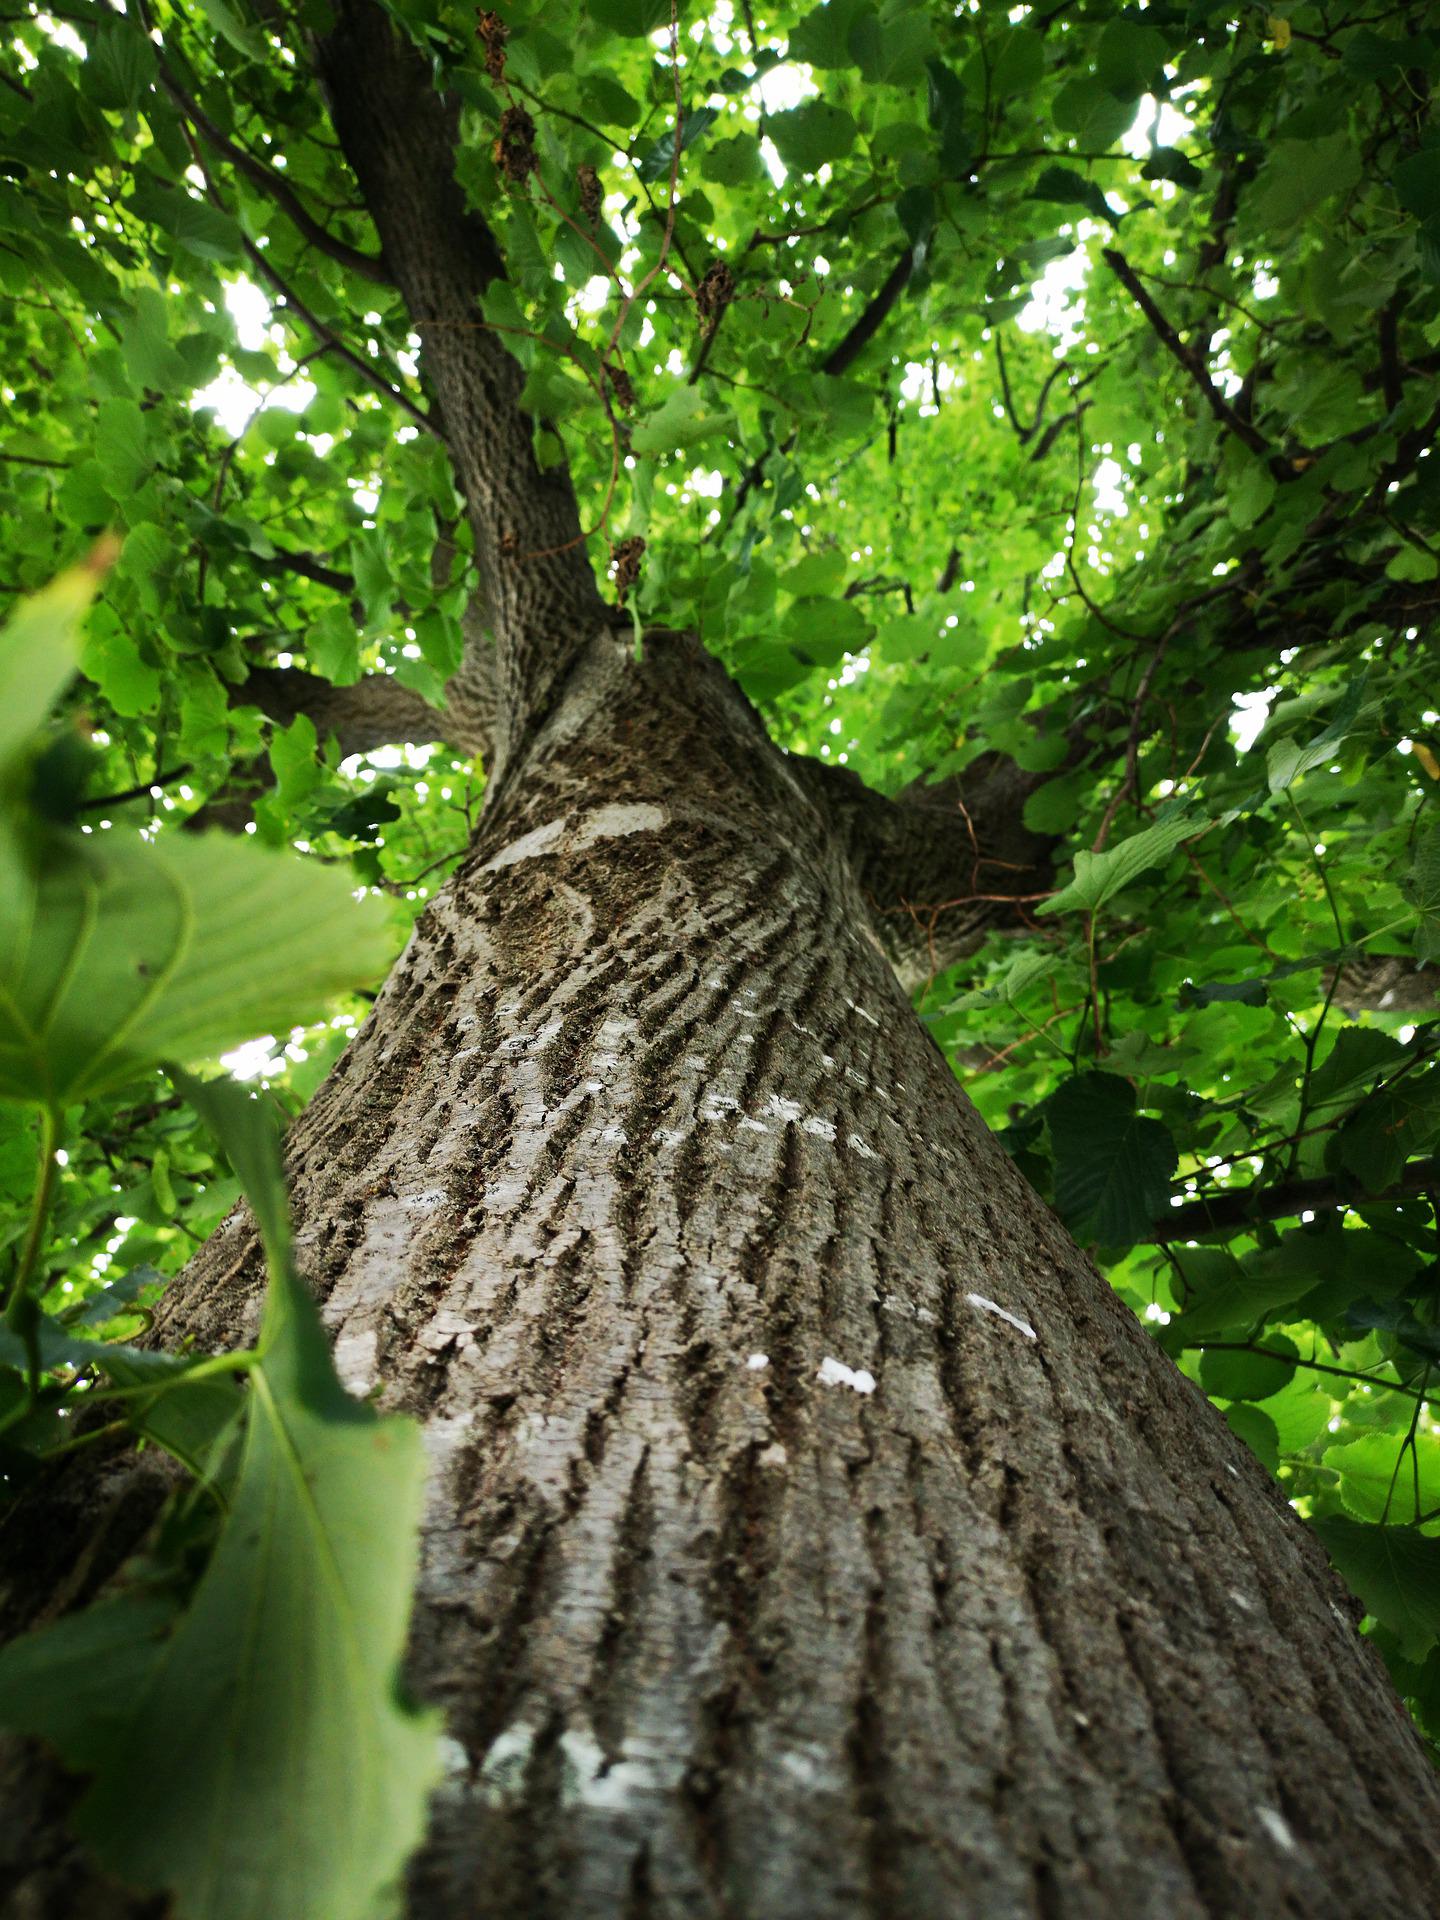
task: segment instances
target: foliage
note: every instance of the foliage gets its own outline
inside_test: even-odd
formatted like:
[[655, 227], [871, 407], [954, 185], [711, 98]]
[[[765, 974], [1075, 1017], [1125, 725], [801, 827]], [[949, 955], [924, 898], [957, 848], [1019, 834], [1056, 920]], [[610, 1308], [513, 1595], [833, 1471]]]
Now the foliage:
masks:
[[[143, 1266], [51, 1315], [52, 1278], [39, 1256], [65, 1120], [174, 1054], [205, 1053], [374, 970], [385, 948], [372, 903], [357, 904], [337, 875], [225, 835], [87, 842], [36, 809], [34, 777], [47, 752], [28, 737], [74, 670], [78, 619], [98, 580], [97, 566], [72, 571], [22, 607], [0, 638], [0, 783], [9, 799], [0, 826], [0, 1097], [38, 1107], [41, 1166], [22, 1247], [9, 1254], [0, 1360], [0, 1469], [12, 1493], [65, 1453], [126, 1434], [165, 1448], [198, 1476], [172, 1504], [150, 1558], [126, 1570], [114, 1595], [0, 1651], [0, 1723], [49, 1737], [73, 1769], [94, 1778], [74, 1822], [105, 1862], [137, 1888], [173, 1892], [184, 1915], [223, 1920], [284, 1908], [370, 1916], [419, 1837], [438, 1751], [435, 1726], [400, 1703], [394, 1686], [410, 1605], [424, 1468], [419, 1426], [353, 1402], [336, 1376], [317, 1312], [291, 1264], [287, 1207], [273, 1113], [231, 1080], [199, 1081], [172, 1064], [168, 1075], [191, 1110], [221, 1140], [253, 1206], [272, 1274], [257, 1348], [206, 1360], [167, 1356], [106, 1338], [148, 1288]], [[134, 1780], [149, 1781], [155, 1797], [145, 1820], [135, 1817]]]
[[[844, 762], [884, 791], [960, 773], [985, 750], [1010, 754], [1033, 779], [1024, 821], [1055, 844], [1055, 896], [919, 995], [923, 1017], [1028, 1175], [1095, 1244], [1118, 1289], [1320, 1526], [1422, 1726], [1439, 1738], [1440, 1621], [1413, 1596], [1440, 1538], [1434, 1369], [1440, 1362], [1440, 1062], [1440, 744], [1434, 618], [1439, 596], [1440, 145], [1431, 104], [1440, 40], [1425, 8], [1334, 4], [969, 5], [954, 13], [912, 0], [677, 9], [604, 0], [515, 0], [496, 54], [461, 7], [411, 0], [392, 9], [460, 101], [462, 187], [495, 229], [507, 263], [483, 314], [524, 364], [539, 458], [569, 460], [598, 567], [621, 541], [647, 543], [630, 602], [642, 620], [697, 626], [790, 749]], [[108, 527], [127, 539], [89, 624], [72, 727], [34, 767], [35, 799], [100, 834], [171, 825], [249, 781], [261, 840], [301, 846], [415, 912], [467, 843], [484, 771], [443, 743], [355, 756], [304, 717], [270, 730], [244, 690], [252, 666], [304, 667], [340, 689], [383, 673], [441, 705], [472, 585], [468, 536], [399, 294], [371, 273], [376, 242], [309, 78], [301, 19], [209, 3], [127, 13], [75, 0], [62, 25], [37, 10], [7, 27], [24, 73], [0, 98], [0, 275], [5, 376], [3, 581], [33, 590]], [[92, 1088], [63, 1121], [70, 1155], [36, 1259], [49, 1307], [77, 1317], [147, 1300], [234, 1196], [193, 1113], [141, 1078]], [[306, 1098], [344, 1037], [311, 1001], [237, 1022], [274, 1026], [265, 1081], [289, 1111]], [[0, 1115], [0, 1203], [23, 1239], [36, 1123]], [[535, 120], [538, 171], [511, 180], [496, 155], [500, 112], [521, 103]], [[66, 773], [85, 738], [93, 800]]]

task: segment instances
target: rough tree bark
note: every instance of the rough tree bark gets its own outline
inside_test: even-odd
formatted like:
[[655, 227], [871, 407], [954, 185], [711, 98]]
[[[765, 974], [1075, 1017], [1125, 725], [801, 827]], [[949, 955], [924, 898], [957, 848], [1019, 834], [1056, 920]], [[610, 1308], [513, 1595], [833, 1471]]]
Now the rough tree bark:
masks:
[[[493, 338], [466, 321], [495, 251], [450, 184], [450, 118], [379, 14], [355, 3], [320, 57], [338, 127], [426, 346], [426, 368], [473, 518], [490, 607], [497, 776], [465, 863], [424, 915], [364, 1029], [296, 1127], [289, 1152], [300, 1248], [349, 1382], [423, 1415], [435, 1460], [412, 1656], [416, 1686], [447, 1709], [452, 1766], [410, 1883], [411, 1920], [692, 1920], [1020, 1920], [1020, 1916], [1415, 1916], [1432, 1908], [1440, 1878], [1435, 1776], [1322, 1554], [1264, 1470], [1143, 1331], [990, 1138], [909, 1007], [887, 953], [897, 900], [974, 875], [969, 846], [943, 859], [909, 810], [787, 761], [719, 667], [686, 635], [650, 635], [641, 656], [611, 626], [584, 558], [568, 484], [533, 467], [514, 374]], [[163, 1304], [162, 1337], [230, 1345], [251, 1334], [262, 1271], [244, 1214], [217, 1234]], [[48, 1856], [12, 1896], [17, 1915], [129, 1913]], [[43, 1583], [83, 1588], [51, 1537]]]

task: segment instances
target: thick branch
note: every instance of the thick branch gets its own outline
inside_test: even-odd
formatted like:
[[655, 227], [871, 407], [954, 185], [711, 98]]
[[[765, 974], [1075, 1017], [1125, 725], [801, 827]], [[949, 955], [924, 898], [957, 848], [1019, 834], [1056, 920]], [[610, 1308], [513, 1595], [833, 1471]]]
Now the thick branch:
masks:
[[1026, 925], [1029, 906], [1054, 888], [1047, 853], [1050, 842], [1024, 828], [1021, 808], [1037, 780], [1004, 755], [984, 753], [959, 776], [930, 787], [915, 785], [889, 800], [844, 768], [792, 755], [789, 765], [830, 818], [871, 908], [875, 932], [906, 989], [913, 991], [973, 950], [993, 927]]
[[607, 617], [586, 550], [567, 470], [541, 470], [533, 454], [531, 421], [520, 406], [524, 372], [483, 317], [481, 296], [504, 269], [494, 237], [466, 200], [454, 176], [459, 104], [436, 93], [430, 67], [373, 0], [343, 0], [334, 31], [321, 43], [317, 62], [331, 99], [336, 130], [381, 238], [384, 255], [423, 343], [423, 366], [437, 401], [438, 420], [467, 506], [496, 654], [498, 701], [495, 758], [500, 765], [535, 722], [577, 650]]
[[275, 724], [288, 725], [303, 714], [312, 720], [321, 743], [333, 735], [337, 739], [342, 756], [368, 752], [382, 745], [421, 744], [446, 739], [465, 749], [471, 744], [463, 737], [464, 726], [389, 675], [374, 674], [344, 688], [300, 669], [255, 667], [233, 697], [237, 703], [257, 706]]
[[1431, 1158], [1407, 1164], [1397, 1184], [1380, 1195], [1357, 1196], [1353, 1188], [1344, 1189], [1328, 1175], [1285, 1182], [1273, 1185], [1229, 1190], [1204, 1200], [1186, 1202], [1153, 1226], [1151, 1240], [1178, 1241], [1235, 1233], [1253, 1222], [1279, 1219], [1364, 1203], [1373, 1203], [1440, 1188], [1440, 1158]]

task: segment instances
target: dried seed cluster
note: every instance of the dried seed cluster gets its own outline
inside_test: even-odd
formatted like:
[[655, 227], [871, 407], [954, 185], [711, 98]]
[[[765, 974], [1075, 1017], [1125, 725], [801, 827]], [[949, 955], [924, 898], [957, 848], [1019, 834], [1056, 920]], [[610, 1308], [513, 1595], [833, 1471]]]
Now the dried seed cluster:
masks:
[[501, 117], [500, 130], [493, 149], [494, 162], [503, 175], [513, 183], [521, 183], [538, 168], [538, 157], [535, 148], [535, 122], [524, 108], [513, 105], [505, 109]]
[[508, 27], [495, 11], [487, 9], [480, 12], [477, 19], [476, 32], [484, 47], [485, 65], [490, 77], [498, 83], [503, 82], [505, 75], [505, 43], [508, 38]]
[[581, 163], [577, 168], [577, 177], [580, 205], [583, 214], [592, 227], [598, 222], [601, 213], [603, 196], [601, 182], [596, 168], [588, 163]]
[[615, 544], [612, 556], [618, 603], [623, 606], [631, 589], [639, 580], [641, 559], [646, 547], [645, 540], [641, 536], [632, 536]]
[[735, 297], [736, 285], [733, 273], [725, 261], [716, 259], [710, 266], [697, 287], [695, 297], [697, 309], [703, 320], [714, 320]]

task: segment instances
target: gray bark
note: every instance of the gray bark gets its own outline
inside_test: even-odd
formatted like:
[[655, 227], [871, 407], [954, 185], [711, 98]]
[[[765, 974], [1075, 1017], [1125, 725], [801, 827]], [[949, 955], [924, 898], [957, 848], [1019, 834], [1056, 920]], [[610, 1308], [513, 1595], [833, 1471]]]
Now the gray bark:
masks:
[[[499, 257], [452, 181], [453, 117], [379, 12], [349, 0], [320, 59], [340, 134], [425, 347], [425, 371], [469, 510], [490, 623], [461, 670], [494, 733], [486, 814], [466, 861], [425, 913], [363, 1031], [295, 1128], [290, 1157], [300, 1248], [348, 1382], [422, 1416], [435, 1463], [413, 1640], [414, 1682], [447, 1710], [452, 1766], [410, 1883], [409, 1920], [986, 1920], [1325, 1915], [1412, 1920], [1440, 1895], [1439, 1794], [1426, 1757], [1321, 1552], [1267, 1474], [1140, 1327], [987, 1135], [896, 983], [893, 905], [977, 895], [975, 846], [956, 832], [940, 861], [933, 797], [887, 802], [786, 760], [712, 660], [684, 636], [650, 636], [641, 659], [607, 627], [566, 478], [536, 468], [516, 369], [474, 305]], [[81, 1467], [16, 1523], [8, 1598], [14, 1618], [84, 1599], [139, 1535], [155, 1500], [141, 1466], [100, 1471]], [[53, 1779], [36, 1771], [11, 1805], [8, 1915], [112, 1920], [152, 1911], [91, 1880], [55, 1836]], [[161, 1338], [227, 1346], [251, 1336], [263, 1275], [243, 1213], [207, 1246], [163, 1303]]]
[[[1440, 1886], [1434, 1775], [1321, 1554], [1270, 1478], [1121, 1305], [989, 1137], [901, 995], [827, 809], [796, 778], [712, 662], [683, 640], [651, 641], [641, 663], [607, 634], [592, 640], [461, 871], [425, 916], [366, 1028], [297, 1127], [291, 1158], [302, 1251], [349, 1382], [423, 1414], [436, 1463], [414, 1645], [417, 1684], [447, 1708], [454, 1765], [411, 1887], [413, 1920], [609, 1920], [637, 1914], [855, 1920], [884, 1916], [1419, 1915]], [[247, 1335], [262, 1276], [248, 1226], [238, 1221], [204, 1253], [166, 1303], [165, 1336], [218, 1345]]]

